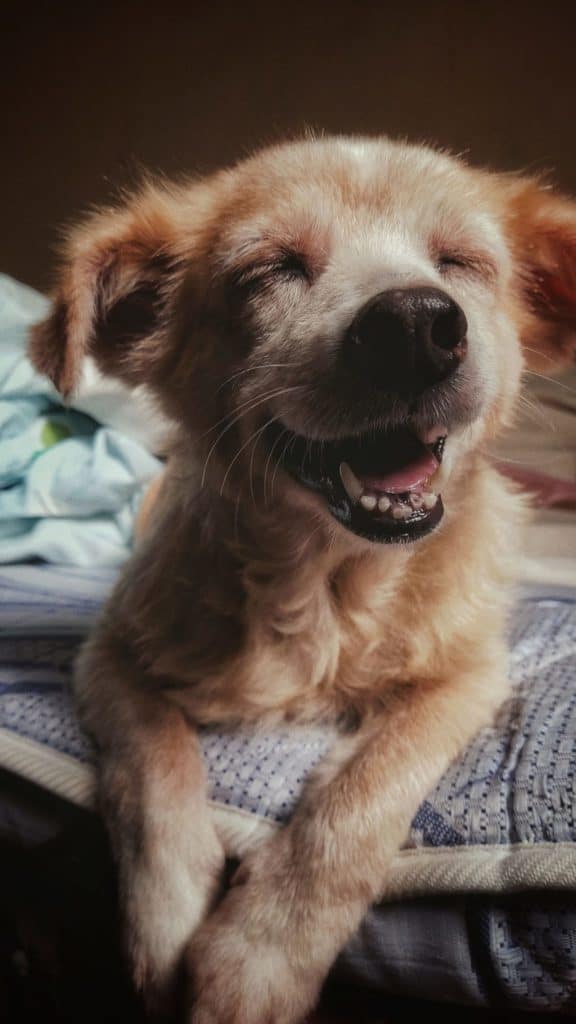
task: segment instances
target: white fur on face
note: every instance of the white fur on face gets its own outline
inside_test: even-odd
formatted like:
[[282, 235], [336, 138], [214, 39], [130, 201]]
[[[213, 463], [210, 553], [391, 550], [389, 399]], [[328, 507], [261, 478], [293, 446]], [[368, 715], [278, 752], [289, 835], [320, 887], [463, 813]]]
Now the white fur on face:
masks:
[[[361, 417], [373, 420], [379, 412], [371, 395], [360, 401], [342, 392], [335, 394], [335, 368], [344, 333], [362, 306], [379, 293], [392, 288], [429, 286], [441, 289], [462, 307], [468, 322], [468, 356], [461, 370], [459, 387], [475, 411], [463, 425], [471, 443], [475, 443], [491, 410], [500, 402], [510, 406], [517, 389], [521, 369], [520, 346], [505, 307], [513, 268], [497, 214], [481, 196], [471, 173], [458, 162], [430, 150], [382, 141], [340, 141], [326, 145], [326, 162], [316, 167], [316, 152], [298, 168], [297, 153], [287, 151], [287, 168], [262, 209], [236, 224], [226, 238], [223, 264], [227, 270], [241, 266], [253, 283], [245, 307], [254, 345], [247, 365], [255, 368], [242, 380], [242, 400], [270, 391], [269, 409], [290, 429], [311, 438], [339, 437], [367, 427]], [[274, 269], [275, 260], [286, 250], [295, 251], [309, 268], [309, 277], [287, 276]], [[462, 266], [440, 264], [445, 256], [462, 260]]]

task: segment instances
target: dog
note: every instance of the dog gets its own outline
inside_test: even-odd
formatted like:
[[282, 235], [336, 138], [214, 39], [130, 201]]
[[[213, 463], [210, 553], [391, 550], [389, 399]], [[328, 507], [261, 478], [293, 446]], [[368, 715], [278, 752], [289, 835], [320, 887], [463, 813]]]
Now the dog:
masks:
[[[146, 528], [76, 666], [75, 691], [81, 720], [99, 745], [99, 799], [117, 863], [129, 955], [136, 984], [153, 999], [168, 993], [183, 964], [192, 982], [186, 1017], [195, 1024], [295, 1024], [313, 1007], [328, 970], [373, 900], [386, 895], [387, 872], [422, 798], [508, 695], [505, 623], [520, 552], [524, 499], [489, 461], [488, 445], [512, 419], [525, 366], [548, 369], [570, 362], [576, 331], [576, 205], [533, 178], [480, 170], [433, 148], [383, 138], [311, 137], [274, 146], [202, 180], [172, 184], [148, 180], [120, 205], [99, 211], [70, 234], [51, 314], [30, 336], [30, 358], [66, 396], [73, 391], [83, 357], [90, 352], [102, 370], [134, 386], [145, 384], [175, 427], [165, 477], [146, 515]], [[310, 779], [290, 824], [246, 855], [226, 892], [222, 886], [225, 855], [208, 810], [195, 725], [337, 720], [340, 738]]]

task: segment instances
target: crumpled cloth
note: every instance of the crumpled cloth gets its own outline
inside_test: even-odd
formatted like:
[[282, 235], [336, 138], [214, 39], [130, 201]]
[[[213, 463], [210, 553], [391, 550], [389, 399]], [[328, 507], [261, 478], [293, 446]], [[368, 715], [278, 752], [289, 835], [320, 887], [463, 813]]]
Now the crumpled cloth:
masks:
[[99, 373], [91, 359], [85, 361], [76, 395], [66, 406], [49, 380], [36, 372], [26, 355], [29, 327], [46, 316], [51, 305], [44, 296], [6, 276], [0, 274], [0, 563], [38, 560], [62, 565], [91, 566], [113, 566], [122, 563], [130, 553], [134, 522], [142, 496], [163, 465], [157, 455], [168, 426], [144, 389], [131, 390]]

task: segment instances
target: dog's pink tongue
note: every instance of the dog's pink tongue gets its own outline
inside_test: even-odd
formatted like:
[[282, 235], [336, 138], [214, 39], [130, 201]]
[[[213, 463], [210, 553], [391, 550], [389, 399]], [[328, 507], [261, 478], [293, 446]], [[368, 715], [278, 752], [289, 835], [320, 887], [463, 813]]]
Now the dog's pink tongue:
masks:
[[434, 455], [422, 445], [422, 452], [415, 453], [409, 462], [397, 468], [392, 468], [381, 474], [368, 475], [362, 474], [356, 474], [366, 490], [374, 492], [400, 493], [413, 490], [435, 472], [440, 464]]

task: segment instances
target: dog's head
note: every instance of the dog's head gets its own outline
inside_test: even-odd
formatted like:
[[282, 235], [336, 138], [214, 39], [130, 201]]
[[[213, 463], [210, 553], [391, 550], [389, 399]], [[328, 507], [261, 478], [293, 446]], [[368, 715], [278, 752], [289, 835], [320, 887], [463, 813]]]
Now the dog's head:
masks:
[[371, 541], [408, 541], [424, 536], [439, 523], [452, 489], [461, 485], [474, 452], [510, 418], [524, 363], [546, 369], [570, 360], [576, 336], [576, 206], [528, 179], [475, 170], [431, 149], [385, 140], [337, 138], [305, 141], [272, 148], [206, 180], [181, 186], [147, 185], [121, 208], [98, 213], [70, 237], [63, 275], [50, 319], [34, 330], [31, 357], [65, 394], [73, 390], [83, 356], [90, 352], [104, 371], [152, 388], [202, 457], [202, 484], [264, 499], [280, 477], [285, 500], [311, 504], [352, 532]]

